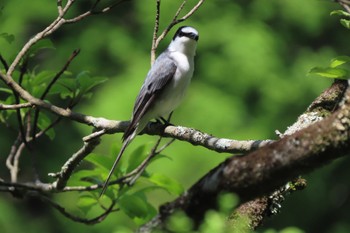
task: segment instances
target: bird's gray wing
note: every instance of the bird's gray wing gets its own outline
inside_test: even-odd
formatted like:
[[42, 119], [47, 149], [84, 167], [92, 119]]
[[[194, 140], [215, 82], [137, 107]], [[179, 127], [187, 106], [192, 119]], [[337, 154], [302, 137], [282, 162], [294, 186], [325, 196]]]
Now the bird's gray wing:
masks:
[[166, 85], [170, 82], [174, 75], [176, 71], [177, 67], [175, 63], [165, 52], [160, 55], [156, 60], [149, 72], [146, 78], [136, 99], [134, 107], [133, 114], [131, 122], [125, 132], [123, 136], [123, 140], [127, 139], [132, 133], [136, 130], [137, 124], [140, 120], [147, 112], [152, 106], [157, 97], [162, 91]]

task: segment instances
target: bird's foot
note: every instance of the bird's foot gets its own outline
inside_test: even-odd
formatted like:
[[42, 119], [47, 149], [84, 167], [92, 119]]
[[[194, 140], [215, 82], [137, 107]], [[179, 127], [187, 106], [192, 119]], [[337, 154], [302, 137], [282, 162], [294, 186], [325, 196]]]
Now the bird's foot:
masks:
[[162, 124], [166, 126], [173, 126], [173, 124], [169, 122], [169, 121], [162, 117], [161, 117], [157, 119], [157, 122]]

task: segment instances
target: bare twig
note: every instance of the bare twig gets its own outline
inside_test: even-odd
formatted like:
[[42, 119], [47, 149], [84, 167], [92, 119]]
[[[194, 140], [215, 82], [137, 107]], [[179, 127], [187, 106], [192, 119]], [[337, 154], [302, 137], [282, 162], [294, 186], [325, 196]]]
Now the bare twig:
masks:
[[3, 65], [4, 69], [7, 71], [9, 67], [6, 61], [2, 55], [0, 53], [0, 61]]
[[99, 11], [96, 11], [95, 9], [99, 1], [96, 1], [90, 10], [80, 15], [70, 19], [66, 19], [65, 22], [68, 23], [74, 23], [83, 19], [87, 17], [87, 16], [99, 14], [105, 13], [124, 2], [129, 1], [131, 0], [118, 0], [120, 1], [115, 1], [115, 2]]
[[[21, 144], [22, 144], [21, 137], [21, 133], [19, 132], [17, 137], [11, 148], [10, 152], [6, 160], [6, 165], [7, 167], [10, 171], [11, 177], [11, 181], [16, 180], [16, 175], [12, 175], [15, 173], [11, 171], [15, 170], [14, 169], [14, 164], [13, 166], [14, 161], [13, 161], [15, 156], [18, 151]], [[17, 174], [16, 172], [15, 174]]]
[[[29, 148], [29, 145], [26, 138], [25, 133], [26, 135], [25, 131], [20, 108], [17, 108], [16, 110], [16, 114], [18, 125], [19, 131], [21, 135], [22, 140], [27, 148]], [[28, 59], [24, 59], [24, 61], [20, 69], [20, 74], [18, 84], [21, 86], [23, 78], [23, 77], [27, 71]], [[15, 104], [20, 104], [20, 98], [18, 94], [15, 90], [12, 89], [13, 94], [15, 98]]]
[[[22, 154], [25, 147], [28, 142], [24, 143], [22, 138], [21, 132], [19, 132], [19, 136], [16, 140], [12, 147], [11, 151], [6, 161], [7, 166], [10, 171], [11, 177], [11, 181], [13, 182], [17, 182], [19, 169], [19, 159]], [[30, 119], [27, 119], [27, 126], [26, 124], [27, 129], [24, 131], [28, 132], [23, 137], [27, 138], [30, 132]], [[26, 118], [30, 118], [30, 114], [26, 114]]]
[[49, 35], [53, 32], [57, 30], [60, 26], [64, 24], [65, 20], [59, 16], [56, 20], [55, 20], [46, 28], [42, 31], [37, 34], [33, 37], [25, 44], [12, 63], [7, 71], [7, 76], [11, 78], [12, 74], [19, 63], [21, 59], [22, 59], [32, 46], [40, 40]]
[[22, 154], [24, 147], [25, 149], [25, 144], [23, 143], [21, 143], [13, 157], [11, 167], [10, 165], [11, 182], [17, 182], [18, 175], [19, 169], [19, 160], [21, 154]]
[[156, 15], [154, 28], [153, 33], [152, 43], [151, 54], [151, 66], [154, 63], [155, 59], [155, 51], [157, 47], [156, 46], [157, 34], [158, 34], [160, 18], [160, 6], [161, 2], [162, 1], [158, 0], [156, 2]]
[[58, 12], [59, 16], [63, 17], [63, 11], [62, 4], [62, 0], [57, 0], [57, 4]]
[[54, 183], [54, 186], [59, 190], [63, 189], [66, 185], [67, 182], [74, 170], [85, 157], [95, 149], [95, 148], [100, 142], [99, 138], [96, 138], [96, 139], [85, 142], [82, 148], [80, 149], [68, 159], [64, 165], [62, 166], [61, 171], [55, 174], [50, 174], [50, 176], [57, 177], [57, 179]]
[[337, 0], [338, 3], [349, 13], [350, 13], [350, 1], [346, 0]]
[[29, 103], [23, 103], [21, 104], [12, 104], [10, 105], [0, 104], [0, 110], [14, 110], [22, 108], [29, 108], [33, 107], [33, 104]]
[[[62, 75], [67, 69], [76, 56], [79, 54], [80, 50], [79, 49], [75, 49], [65, 64], [61, 69], [53, 78], [46, 88], [39, 99], [44, 100], [46, 96], [49, 92], [53, 86], [56, 82]], [[38, 107], [35, 111], [34, 115], [33, 128], [32, 132], [32, 136], [34, 139], [35, 141], [35, 136], [37, 129], [37, 123], [39, 118], [40, 110]]]
[[107, 132], [106, 129], [104, 129], [94, 132], [91, 134], [87, 136], [83, 137], [83, 141], [86, 142], [88, 142], [98, 137], [100, 137]]
[[100, 223], [102, 221], [112, 212], [118, 211], [120, 209], [114, 209], [115, 203], [116, 205], [115, 201], [112, 201], [112, 202], [108, 208], [101, 214], [98, 216], [91, 219], [83, 218], [76, 216], [66, 211], [66, 209], [57, 203], [55, 202], [43, 195], [39, 195], [38, 197], [43, 201], [46, 203], [47, 203], [53, 207], [57, 210], [63, 215], [68, 218], [76, 222], [87, 224], [91, 225], [92, 224]]
[[[70, 19], [65, 19], [63, 18], [75, 1], [76, 0], [68, 0], [64, 8], [62, 5], [62, 0], [57, 0], [58, 16], [50, 25], [30, 39], [23, 47], [7, 70], [7, 76], [11, 78], [13, 72], [19, 63], [20, 61], [29, 50], [32, 46], [40, 40], [50, 35], [58, 29], [64, 24], [69, 23], [73, 23], [81, 20], [92, 14], [91, 10], [88, 11], [74, 18]], [[108, 11], [114, 7], [127, 0], [120, 0], [106, 7], [99, 12], [92, 12], [94, 13], [104, 13]]]
[[136, 168], [131, 172], [125, 176], [125, 182], [129, 184], [127, 185], [131, 185], [135, 183], [135, 182], [140, 176], [144, 171], [151, 160], [160, 153], [171, 144], [176, 140], [174, 139], [172, 139], [158, 150], [157, 150], [160, 144], [162, 137], [159, 137], [159, 138], [156, 143], [151, 150], [149, 154], [145, 160]]
[[[155, 61], [154, 60], [156, 56], [155, 54], [160, 42], [162, 41], [172, 28], [174, 26], [184, 21], [194, 14], [204, 2], [206, 0], [199, 0], [197, 4], [184, 16], [179, 19], [178, 20], [178, 16], [183, 8], [186, 2], [186, 0], [184, 0], [176, 12], [172, 21], [163, 31], [157, 38], [153, 37], [153, 39], [151, 53], [151, 61]], [[157, 22], [155, 22], [155, 27], [156, 29]], [[156, 34], [154, 32], [154, 34], [153, 36]], [[157, 21], [157, 16], [156, 19]]]
[[[165, 137], [171, 137], [179, 140], [186, 141], [194, 145], [199, 145], [218, 152], [235, 153], [240, 153], [250, 151], [263, 146], [271, 142], [270, 140], [242, 140], [242, 141], [220, 138], [215, 137], [211, 135], [193, 129], [180, 126], [167, 126], [164, 130], [164, 126], [160, 124], [150, 124], [143, 132], [152, 135], [162, 135]], [[124, 132], [130, 122], [122, 121], [114, 121], [103, 118], [98, 118], [73, 112], [69, 109], [64, 109], [34, 97], [6, 75], [0, 72], [0, 77], [17, 91], [23, 99], [38, 107], [46, 109], [53, 113], [57, 114], [59, 116], [68, 118], [71, 120], [92, 126], [98, 129], [104, 129], [109, 133]]]

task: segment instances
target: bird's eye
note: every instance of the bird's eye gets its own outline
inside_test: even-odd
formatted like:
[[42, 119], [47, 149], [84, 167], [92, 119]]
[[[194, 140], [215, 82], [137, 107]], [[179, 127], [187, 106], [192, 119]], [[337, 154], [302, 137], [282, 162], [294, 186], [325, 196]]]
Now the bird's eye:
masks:
[[198, 35], [194, 33], [190, 32], [186, 33], [187, 32], [180, 31], [178, 35], [179, 37], [183, 37], [183, 36], [187, 37], [191, 39], [193, 39], [197, 41], [198, 39]]
[[186, 35], [186, 33], [185, 33], [181, 31], [180, 30], [179, 37], [187, 36]]

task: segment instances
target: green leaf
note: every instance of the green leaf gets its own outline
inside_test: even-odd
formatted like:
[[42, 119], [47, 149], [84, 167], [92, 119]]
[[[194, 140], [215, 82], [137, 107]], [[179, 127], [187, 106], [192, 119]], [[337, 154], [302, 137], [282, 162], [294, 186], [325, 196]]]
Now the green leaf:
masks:
[[68, 90], [73, 91], [77, 88], [76, 81], [74, 78], [66, 77], [68, 78], [61, 78], [56, 82], [59, 84], [67, 88]]
[[227, 214], [231, 213], [234, 207], [239, 203], [239, 199], [237, 195], [230, 193], [223, 193], [219, 195], [218, 200], [218, 205], [220, 212]]
[[[98, 168], [100, 168], [100, 172], [99, 176], [102, 178], [103, 182], [107, 177], [115, 159], [113, 156], [113, 158], [109, 156], [104, 156], [93, 153], [92, 153], [84, 159], [87, 161], [93, 164]], [[121, 164], [118, 164], [116, 169], [115, 170], [113, 176], [112, 174], [112, 178], [116, 178], [120, 175], [125, 173], [120, 169], [119, 168]]]
[[78, 206], [80, 207], [84, 207], [91, 206], [97, 204], [97, 202], [96, 198], [89, 196], [82, 196], [84, 197], [80, 197], [77, 203]]
[[51, 88], [51, 93], [59, 93], [61, 98], [63, 99], [70, 98], [74, 98], [75, 96], [75, 91], [77, 88], [77, 84], [75, 79], [71, 78], [60, 78], [57, 82], [57, 84], [53, 86], [52, 90]]
[[7, 42], [7, 43], [11, 44], [15, 39], [15, 36], [11, 34], [5, 33], [0, 33], [0, 38], [2, 38], [6, 40]]
[[[38, 127], [42, 130], [43, 130], [49, 127], [51, 123], [51, 119], [45, 114], [42, 111], [41, 113], [38, 120]], [[52, 140], [53, 140], [55, 136], [55, 132], [53, 128], [50, 129], [45, 132], [45, 134]]]
[[163, 188], [167, 191], [172, 194], [178, 195], [182, 194], [184, 190], [181, 184], [175, 180], [162, 174], [158, 173], [154, 173], [147, 179], [151, 182]]
[[92, 153], [84, 159], [87, 161], [93, 164], [98, 167], [102, 168], [109, 171], [110, 168], [113, 163], [113, 159], [111, 157], [99, 155], [94, 153]]
[[107, 81], [108, 79], [104, 77], [91, 77], [89, 72], [87, 71], [83, 71], [77, 75], [77, 80], [79, 88], [80, 86], [81, 93], [85, 93], [89, 91], [94, 87]]
[[64, 86], [60, 85], [53, 85], [51, 89], [50, 90], [49, 95], [52, 95], [59, 94], [62, 99], [64, 99], [68, 97], [71, 97], [71, 99], [74, 95], [72, 91], [68, 89]]
[[184, 212], [180, 211], [177, 211], [174, 213], [167, 219], [166, 224], [166, 229], [170, 231], [171, 232], [192, 232], [193, 227], [194, 225], [192, 221]]
[[348, 12], [341, 10], [335, 10], [331, 12], [330, 15], [332, 16], [337, 15], [341, 16], [350, 17], [350, 14]]
[[98, 169], [94, 169], [92, 170], [80, 170], [74, 173], [73, 174], [71, 178], [73, 178], [77, 180], [82, 180], [86, 178], [90, 178], [94, 176], [99, 176], [101, 173], [102, 172]]
[[94, 197], [89, 195], [84, 194], [84, 196], [79, 197], [79, 198], [77, 202], [77, 206], [86, 214], [91, 208], [97, 204], [98, 204], [98, 200]]
[[11, 89], [7, 88], [1, 88], [0, 86], [0, 92], [4, 92], [10, 94], [12, 94], [13, 93]]
[[350, 57], [348, 56], [341, 56], [337, 57], [331, 60], [331, 62], [330, 67], [333, 68], [334, 68], [341, 65], [348, 63], [350, 63]]
[[40, 40], [29, 49], [28, 53], [30, 57], [35, 56], [40, 50], [45, 49], [53, 49], [55, 48], [51, 40], [49, 39], [44, 39]]
[[340, 19], [340, 23], [345, 27], [348, 29], [350, 29], [350, 20], [344, 19]]
[[280, 229], [280, 233], [304, 233], [304, 231], [296, 227], [290, 226], [292, 227], [287, 227], [281, 230]]
[[50, 128], [50, 129], [45, 132], [45, 134], [50, 138], [48, 139], [53, 140], [55, 137], [55, 130], [52, 128]]
[[48, 84], [52, 79], [55, 75], [56, 73], [52, 71], [45, 70], [35, 75], [32, 80], [32, 84], [35, 85]]
[[313, 67], [309, 72], [309, 74], [313, 74], [328, 78], [347, 79], [348, 73], [349, 73], [347, 70], [339, 68], [333, 68], [329, 67], [325, 68], [317, 67]]
[[133, 220], [136, 224], [141, 225], [145, 223], [151, 219], [157, 212], [155, 208], [151, 205], [148, 202], [145, 195], [141, 192], [136, 192], [138, 193], [130, 194], [124, 194], [120, 199], [118, 203], [121, 209], [125, 213]]
[[130, 172], [140, 165], [142, 162], [147, 156], [146, 150], [146, 146], [145, 145], [141, 145], [132, 152], [128, 158], [128, 165], [126, 169], [127, 174], [129, 172]]

